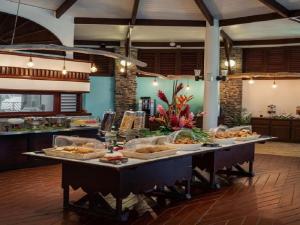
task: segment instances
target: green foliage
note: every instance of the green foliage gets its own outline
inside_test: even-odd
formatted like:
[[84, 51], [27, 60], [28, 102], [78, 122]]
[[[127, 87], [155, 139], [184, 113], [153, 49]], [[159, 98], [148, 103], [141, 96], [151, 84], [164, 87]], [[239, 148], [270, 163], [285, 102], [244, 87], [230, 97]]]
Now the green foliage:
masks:
[[235, 126], [249, 125], [251, 124], [251, 120], [252, 114], [247, 112], [247, 110], [246, 109], [242, 109], [242, 110], [241, 114], [233, 116], [232, 116], [230, 120], [232, 125]]

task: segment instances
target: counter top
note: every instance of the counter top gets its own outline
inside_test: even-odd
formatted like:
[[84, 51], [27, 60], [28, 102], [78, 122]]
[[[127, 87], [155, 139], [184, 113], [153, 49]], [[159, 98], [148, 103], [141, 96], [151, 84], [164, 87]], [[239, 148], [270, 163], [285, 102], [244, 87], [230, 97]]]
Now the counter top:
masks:
[[178, 151], [176, 155], [163, 157], [153, 159], [145, 160], [139, 159], [129, 158], [127, 163], [118, 165], [100, 162], [99, 159], [81, 160], [69, 159], [60, 157], [56, 157], [48, 156], [43, 153], [30, 152], [24, 153], [22, 154], [29, 156], [40, 158], [52, 159], [60, 161], [66, 161], [78, 163], [85, 165], [87, 164], [96, 166], [113, 168], [118, 170], [123, 168], [134, 167], [141, 164], [152, 163], [150, 162], [156, 161], [165, 160], [170, 158], [201, 154], [209, 152], [223, 150], [235, 146], [243, 145], [268, 141], [274, 139], [274, 137], [261, 137], [261, 138], [254, 140], [242, 142], [236, 142], [235, 144], [225, 145], [217, 147], [202, 147], [201, 144], [193, 146], [189, 145], [183, 148], [181, 145], [178, 149]]
[[99, 129], [98, 127], [73, 127], [71, 128], [54, 129], [44, 130], [36, 130], [20, 131], [16, 131], [0, 132], [0, 136], [20, 135], [29, 134], [49, 133], [63, 132], [72, 131], [88, 130], [92, 130]]

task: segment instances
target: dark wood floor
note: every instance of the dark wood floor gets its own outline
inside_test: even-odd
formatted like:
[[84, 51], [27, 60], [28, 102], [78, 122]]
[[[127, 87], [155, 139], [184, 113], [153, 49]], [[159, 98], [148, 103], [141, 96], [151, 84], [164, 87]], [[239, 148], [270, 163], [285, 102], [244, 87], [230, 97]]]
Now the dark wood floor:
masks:
[[[256, 168], [256, 176], [251, 180], [244, 178], [236, 179], [232, 185], [223, 187], [221, 190], [207, 193], [198, 193], [189, 201], [174, 203], [169, 207], [157, 209], [158, 217], [155, 221], [149, 214], [138, 218], [133, 218], [126, 224], [137, 225], [155, 224], [174, 225], [185, 224], [190, 225], [194, 224], [205, 225], [279, 225], [283, 224], [296, 225], [300, 225], [300, 158], [294, 158], [265, 155], [256, 155], [255, 170]], [[80, 224], [85, 225], [101, 224], [106, 225], [119, 224], [121, 223], [104, 220], [103, 218], [80, 215], [72, 212], [63, 212], [62, 207], [62, 191], [60, 187], [60, 166], [50, 166], [46, 167], [27, 169], [0, 173], [0, 225], [78, 225]], [[76, 192], [72, 195], [79, 195], [82, 193]]]

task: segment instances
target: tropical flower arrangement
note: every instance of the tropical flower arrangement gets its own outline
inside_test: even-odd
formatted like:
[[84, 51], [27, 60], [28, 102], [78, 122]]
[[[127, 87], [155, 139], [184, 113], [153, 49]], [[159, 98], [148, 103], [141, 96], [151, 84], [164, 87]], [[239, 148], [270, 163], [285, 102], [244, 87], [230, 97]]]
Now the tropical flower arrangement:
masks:
[[160, 90], [158, 92], [158, 98], [166, 104], [167, 108], [165, 108], [161, 105], [157, 105], [158, 117], [151, 117], [149, 121], [155, 121], [161, 124], [161, 126], [170, 131], [174, 131], [179, 130], [183, 128], [194, 128], [194, 114], [190, 110], [190, 106], [188, 103], [193, 97], [192, 95], [188, 96], [179, 94], [183, 89], [184, 87], [182, 83], [178, 84], [178, 82], [174, 80], [173, 87], [173, 92], [171, 101], [167, 98], [164, 92]]

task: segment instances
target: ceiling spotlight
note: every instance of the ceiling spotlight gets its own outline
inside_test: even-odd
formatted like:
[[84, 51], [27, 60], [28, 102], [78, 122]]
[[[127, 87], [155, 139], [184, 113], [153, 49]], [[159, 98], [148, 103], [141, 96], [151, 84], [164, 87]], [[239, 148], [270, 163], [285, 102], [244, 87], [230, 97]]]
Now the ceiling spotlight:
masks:
[[130, 62], [125, 60], [121, 60], [120, 63], [121, 65], [125, 67], [127, 63], [127, 66], [131, 66], [133, 64]]
[[152, 83], [154, 87], [155, 86], [158, 86], [158, 83], [157, 78], [155, 78]]
[[121, 67], [120, 70], [121, 73], [124, 73], [125, 72], [125, 68], [123, 67]]
[[29, 58], [29, 61], [27, 63], [27, 67], [31, 68], [35, 66], [34, 65], [31, 55]]
[[176, 48], [181, 48], [181, 45], [176, 45]]
[[[231, 60], [229, 61], [230, 63], [230, 67], [234, 67], [236, 65], [236, 61], [235, 60]], [[225, 61], [224, 64], [227, 68], [229, 65], [228, 61]]]
[[276, 81], [274, 79], [272, 86], [273, 89], [275, 89], [279, 86], [276, 84]]
[[91, 72], [94, 73], [98, 71], [98, 70], [95, 64], [93, 63], [90, 69]]
[[170, 47], [175, 47], [176, 45], [176, 43], [175, 42], [171, 42], [169, 43]]
[[247, 82], [250, 84], [254, 84], [256, 82], [252, 79], [254, 78], [249, 78], [251, 79]]

